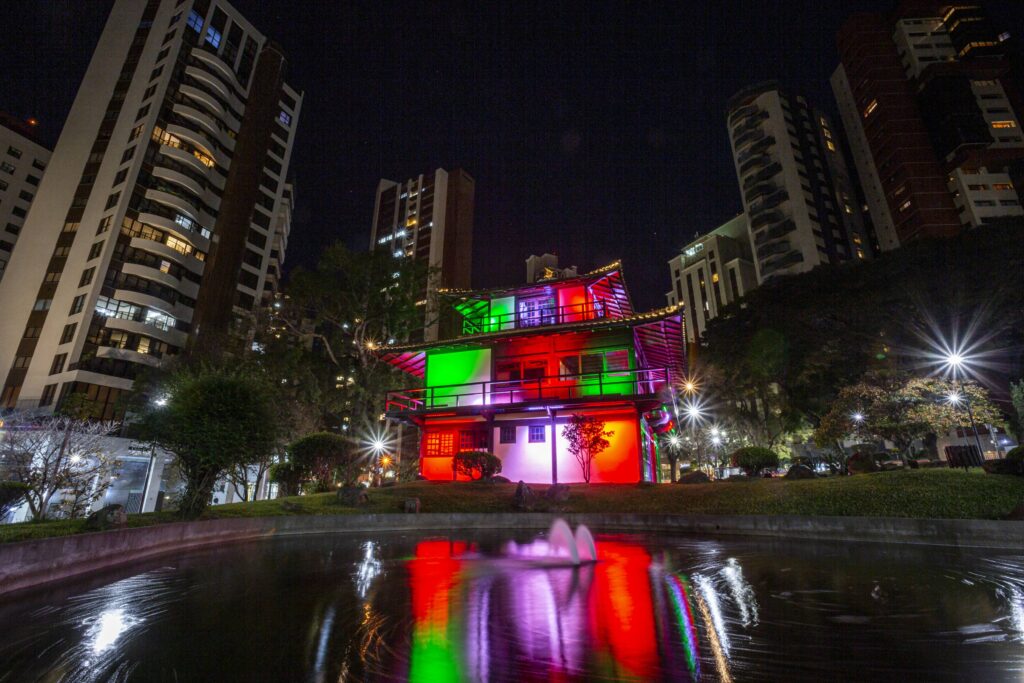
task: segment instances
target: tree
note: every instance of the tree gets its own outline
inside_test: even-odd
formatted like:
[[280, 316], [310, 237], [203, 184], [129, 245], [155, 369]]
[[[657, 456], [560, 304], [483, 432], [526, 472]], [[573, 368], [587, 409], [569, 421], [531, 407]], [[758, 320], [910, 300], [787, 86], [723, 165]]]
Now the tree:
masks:
[[610, 445], [608, 438], [614, 435], [614, 431], [605, 431], [606, 422], [595, 416], [590, 416], [577, 413], [571, 416], [568, 423], [562, 430], [561, 435], [568, 441], [568, 449], [577, 460], [581, 468], [581, 473], [585, 482], [589, 484], [592, 476], [592, 467], [594, 459]]
[[4, 436], [0, 443], [0, 467], [14, 480], [26, 485], [25, 498], [34, 521], [46, 519], [49, 513], [51, 499], [58, 493], [69, 495], [73, 503], [68, 512], [75, 517], [105, 493], [116, 467], [116, 461], [109, 455], [110, 435], [118, 431], [118, 422], [83, 419], [68, 415], [56, 415], [40, 417], [19, 414], [6, 418]]
[[301, 470], [308, 472], [318, 491], [327, 491], [332, 488], [336, 480], [343, 485], [348, 486], [355, 485], [366, 464], [366, 459], [349, 439], [337, 434], [326, 432], [321, 432], [308, 435], [292, 443], [288, 448], [291, 461]]
[[774, 450], [755, 446], [741, 447], [733, 452], [730, 459], [733, 466], [741, 468], [750, 476], [758, 476], [764, 469], [777, 468], [779, 464], [779, 455]]
[[299, 494], [302, 484], [309, 479], [310, 473], [304, 468], [292, 461], [286, 460], [272, 465], [269, 471], [270, 479], [279, 485], [279, 492], [278, 497], [295, 496]]
[[24, 498], [28, 491], [28, 485], [15, 481], [0, 481], [0, 523], [4, 520], [10, 511], [20, 504], [20, 501]]
[[1015, 421], [1014, 429], [1018, 442], [1024, 441], [1024, 379], [1020, 379], [1015, 383], [1010, 383], [1011, 400], [1015, 415]]
[[461, 451], [454, 456], [453, 462], [457, 472], [474, 480], [479, 479], [490, 479], [502, 471], [501, 459], [491, 453], [484, 451]]
[[179, 509], [184, 518], [198, 517], [208, 507], [216, 481], [233, 468], [261, 461], [278, 448], [280, 435], [275, 387], [263, 376], [243, 366], [231, 368], [203, 365], [195, 367], [182, 367], [172, 373], [163, 384], [159, 405], [151, 405], [141, 420], [140, 431], [144, 437], [173, 454], [187, 484]]
[[[967, 423], [964, 408], [958, 407], [949, 400], [949, 396], [960, 393], [959, 385], [942, 379], [917, 377], [904, 373], [885, 371], [870, 373], [860, 382], [843, 388], [829, 411], [822, 419], [813, 437], [819, 446], [830, 446], [848, 438], [888, 440], [893, 443], [903, 457], [907, 456], [912, 442], [931, 434], [944, 434]], [[963, 384], [963, 393], [970, 402], [977, 424], [1000, 424], [1003, 420], [985, 390], [973, 382]]]

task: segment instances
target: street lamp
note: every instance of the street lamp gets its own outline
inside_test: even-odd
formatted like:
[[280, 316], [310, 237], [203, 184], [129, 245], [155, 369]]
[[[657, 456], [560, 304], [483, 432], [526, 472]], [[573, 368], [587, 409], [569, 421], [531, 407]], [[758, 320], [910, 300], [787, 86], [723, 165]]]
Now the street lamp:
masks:
[[856, 412], [851, 415], [851, 418], [854, 422], [859, 424], [864, 422], [865, 418], [863, 414], [859, 412]]
[[951, 372], [954, 382], [958, 382], [959, 390], [951, 393], [948, 399], [953, 406], [959, 405], [961, 397], [966, 406], [976, 444], [978, 448], [980, 458], [984, 459], [984, 453], [975, 421], [969, 397], [965, 391], [961, 371], [971, 361], [958, 351], [954, 350], [948, 352], [945, 358], [947, 369]]

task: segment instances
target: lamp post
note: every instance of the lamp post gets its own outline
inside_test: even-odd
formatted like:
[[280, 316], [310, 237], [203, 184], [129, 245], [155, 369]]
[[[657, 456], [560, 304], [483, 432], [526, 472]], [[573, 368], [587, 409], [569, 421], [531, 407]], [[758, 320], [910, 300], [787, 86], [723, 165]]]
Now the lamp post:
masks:
[[[979, 434], [976, 425], [970, 400], [964, 388], [963, 380], [960, 372], [966, 360], [960, 353], [952, 352], [946, 355], [946, 363], [951, 370], [953, 375], [954, 382], [958, 383], [959, 393], [965, 403], [977, 447], [979, 451], [979, 457], [984, 461], [984, 450], [982, 447]], [[960, 400], [959, 396], [954, 401], [951, 394], [950, 400], [953, 405], [958, 405]]]

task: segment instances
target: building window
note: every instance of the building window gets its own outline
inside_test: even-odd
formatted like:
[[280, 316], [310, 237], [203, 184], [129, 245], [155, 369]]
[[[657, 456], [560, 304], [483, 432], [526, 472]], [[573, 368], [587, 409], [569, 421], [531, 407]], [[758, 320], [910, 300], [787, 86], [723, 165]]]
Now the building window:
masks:
[[31, 175], [26, 175], [26, 181], [27, 183], [34, 186], [38, 186], [40, 181], [38, 177]]
[[15, 166], [7, 162], [0, 162], [0, 171], [9, 174], [13, 174], [15, 170]]
[[453, 433], [449, 432], [443, 432], [441, 433], [431, 433], [426, 435], [424, 439], [424, 457], [430, 457], [449, 456], [453, 455], [454, 437]]
[[127, 168], [123, 168], [119, 170], [115, 177], [113, 184], [115, 187], [121, 184], [125, 181], [127, 176], [128, 170]]
[[500, 428], [500, 443], [505, 444], [512, 444], [516, 443], [516, 427], [513, 425], [502, 425]]
[[57, 384], [50, 384], [45, 386], [41, 395], [39, 403], [39, 407], [45, 407], [51, 405], [56, 394]]
[[65, 364], [67, 358], [67, 354], [58, 354], [53, 359], [49, 373], [51, 376], [63, 372]]
[[1009, 129], [1016, 128], [1016, 122], [1012, 120], [1001, 120], [997, 121], [993, 121], [991, 125], [993, 129]]
[[528, 439], [529, 443], [544, 443], [546, 440], [545, 436], [546, 434], [546, 427], [542, 425], [540, 426], [529, 426], [529, 432]]
[[123, 154], [121, 159], [121, 163], [125, 163], [133, 157], [136, 148], [133, 146], [126, 150]]
[[878, 103], [877, 99], [873, 99], [866, 107], [863, 113], [863, 117], [867, 118], [878, 108]]
[[86, 296], [87, 295], [83, 294], [75, 297], [70, 310], [69, 315], [79, 314], [83, 309]]
[[487, 441], [487, 433], [483, 430], [469, 430], [460, 432], [460, 442], [459, 446], [461, 451], [486, 450], [488, 446]]
[[119, 192], [115, 192], [108, 196], [108, 199], [105, 206], [105, 209], [109, 209], [115, 207], [119, 200], [120, 194]]
[[96, 235], [102, 234], [109, 230], [112, 220], [112, 216], [105, 216], [99, 223], [97, 228]]
[[206, 40], [213, 48], [218, 48], [221, 42], [222, 37], [221, 32], [210, 26], [207, 31]]
[[14, 367], [17, 368], [26, 368], [30, 365], [31, 357], [27, 356], [19, 356], [15, 358]]
[[899, 206], [899, 211], [902, 212], [909, 210], [911, 206], [911, 200], [908, 199]]
[[203, 24], [203, 16], [194, 10], [192, 10], [186, 22], [186, 25], [194, 30], [198, 33], [201, 32]]
[[8, 155], [13, 157], [16, 159], [20, 159], [22, 155], [22, 151], [10, 145], [7, 151]]
[[102, 251], [103, 242], [99, 241], [92, 245], [87, 260], [91, 260], [99, 257]]
[[95, 267], [87, 269], [83, 272], [81, 277], [79, 287], [90, 285], [91, 284], [95, 271]]
[[77, 327], [77, 323], [71, 323], [64, 326], [60, 340], [60, 344], [68, 343], [72, 341]]
[[279, 114], [278, 120], [285, 126], [289, 126], [291, 122], [291, 116], [286, 112], [282, 110]]
[[52, 299], [37, 299], [33, 307], [33, 310], [38, 311], [48, 311], [52, 303]]

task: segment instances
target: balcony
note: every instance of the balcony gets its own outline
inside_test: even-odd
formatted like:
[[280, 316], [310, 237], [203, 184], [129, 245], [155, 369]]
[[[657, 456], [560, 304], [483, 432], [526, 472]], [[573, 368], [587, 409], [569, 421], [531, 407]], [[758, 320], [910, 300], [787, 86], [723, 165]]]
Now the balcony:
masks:
[[751, 104], [747, 104], [732, 112], [729, 117], [729, 121], [730, 125], [737, 123], [740, 120], [761, 111], [757, 105]]
[[755, 245], [760, 247], [772, 241], [787, 235], [796, 229], [795, 222], [791, 219], [787, 219], [756, 235], [754, 241]]
[[744, 175], [757, 167], [763, 167], [771, 163], [773, 159], [770, 154], [765, 153], [750, 157], [740, 164], [739, 169], [740, 174]]
[[386, 411], [391, 415], [484, 406], [521, 407], [527, 405], [571, 402], [644, 397], [657, 399], [658, 394], [669, 382], [668, 369], [655, 368], [572, 375], [548, 376], [530, 379], [480, 382], [468, 384], [398, 390], [387, 394]]
[[734, 138], [734, 149], [738, 150], [748, 143], [756, 143], [765, 138], [766, 136], [759, 126], [745, 132]]
[[783, 168], [779, 162], [774, 162], [769, 165], [744, 179], [743, 184], [744, 190], [765, 181], [773, 178], [781, 172]]
[[795, 249], [786, 253], [782, 256], [762, 264], [761, 270], [761, 274], [764, 279], [779, 271], [803, 262], [803, 256], [801, 252]]
[[468, 335], [554, 325], [606, 319], [617, 319], [623, 317], [598, 300], [591, 302], [548, 307], [490, 315], [471, 315], [463, 317], [462, 335]]
[[755, 231], [783, 220], [784, 216], [780, 211], [770, 211], [759, 214], [756, 219], [752, 219], [750, 222], [751, 231]]
[[755, 204], [750, 205], [749, 212], [752, 221], [756, 219], [762, 212], [776, 208], [782, 203], [788, 200], [788, 192], [784, 189], [779, 189], [778, 191], [766, 196], [762, 198]]
[[743, 164], [751, 158], [764, 152], [776, 143], [774, 136], [768, 135], [763, 138], [738, 155], [737, 159], [738, 163]]
[[769, 181], [756, 184], [744, 190], [744, 200], [749, 204], [762, 197], [766, 197], [771, 195], [781, 188], [774, 183]]

